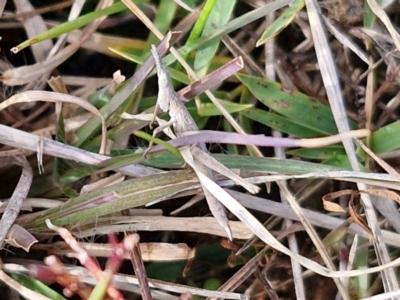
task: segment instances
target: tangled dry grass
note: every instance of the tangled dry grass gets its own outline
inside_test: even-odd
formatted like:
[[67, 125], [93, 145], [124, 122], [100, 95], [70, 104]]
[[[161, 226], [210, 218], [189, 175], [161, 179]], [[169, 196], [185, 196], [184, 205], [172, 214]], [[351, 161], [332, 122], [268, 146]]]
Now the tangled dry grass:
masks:
[[[394, 1], [357, 0], [347, 1], [284, 0], [202, 1], [89, 1], [84, 5], [79, 1], [66, 1], [55, 4], [45, 1], [36, 7], [26, 0], [0, 1], [2, 36], [0, 127], [0, 192], [1, 204], [0, 239], [2, 246], [0, 279], [6, 299], [64, 299], [69, 296], [84, 299], [335, 299], [395, 299], [400, 293], [396, 269], [400, 244], [398, 150], [400, 146], [398, 112], [399, 59], [400, 39], [397, 30], [399, 5]], [[152, 122], [159, 88], [150, 51], [151, 44], [156, 45], [179, 98], [196, 121], [200, 131], [168, 139], [169, 132], [152, 137]], [[203, 198], [209, 191], [226, 207], [232, 241], [211, 213]], [[192, 162], [193, 146], [205, 141], [211, 154], [197, 153], [207, 167], [225, 166], [231, 170], [217, 169], [214, 181], [197, 171]], [[169, 118], [159, 113], [158, 125]], [[149, 142], [157, 144], [144, 154]], [[248, 189], [256, 185], [262, 190]]]

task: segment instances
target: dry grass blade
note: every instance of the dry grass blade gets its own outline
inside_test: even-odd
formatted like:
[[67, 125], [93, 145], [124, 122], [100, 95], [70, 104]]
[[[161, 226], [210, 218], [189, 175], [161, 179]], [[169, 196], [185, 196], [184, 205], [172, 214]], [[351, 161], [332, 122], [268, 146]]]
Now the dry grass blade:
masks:
[[324, 22], [329, 30], [342, 44], [350, 49], [363, 61], [370, 66], [370, 62], [366, 54], [352, 41], [351, 41], [349, 37], [344, 34], [334, 26], [328, 18], [324, 17], [323, 18]]
[[[40, 143], [40, 138], [42, 141], [42, 150], [44, 154], [85, 163], [95, 165], [100, 163], [109, 159], [110, 157], [90, 152], [46, 138], [41, 138], [35, 135], [0, 124], [0, 135], [1, 143], [12, 147], [29, 150], [36, 152]], [[137, 164], [131, 164], [131, 165], [115, 169], [126, 175], [137, 177], [146, 176], [160, 172], [159, 170], [141, 165]]]
[[265, 77], [265, 75], [263, 71], [251, 57], [245, 53], [238, 44], [228, 36], [225, 36], [221, 38], [225, 45], [230, 51], [232, 53], [237, 57], [242, 57], [245, 62], [244, 67], [247, 72], [252, 75], [256, 76]]
[[[26, 198], [23, 203], [21, 209], [24, 210], [28, 211], [32, 211], [34, 207], [37, 208], [53, 208], [58, 206], [64, 203], [63, 201], [51, 199], [41, 198]], [[0, 203], [0, 212], [2, 212], [3, 213], [8, 203], [8, 201], [3, 201], [5, 202]]]
[[[226, 282], [219, 288], [219, 291], [223, 292], [227, 292], [236, 290], [247, 278], [251, 276], [254, 271], [258, 266], [260, 260], [264, 252], [265, 251], [260, 251], [259, 253], [252, 258], [237, 272]], [[217, 298], [209, 298], [206, 300], [217, 300]]]
[[149, 286], [149, 282], [147, 276], [143, 262], [142, 257], [141, 251], [139, 245], [139, 235], [133, 234], [134, 239], [129, 240], [131, 244], [129, 248], [131, 249], [129, 253], [136, 277], [138, 278], [139, 286], [143, 300], [153, 300], [150, 290]]
[[391, 268], [400, 264], [400, 259], [397, 259], [387, 264], [363, 270], [341, 271], [334, 271], [322, 266], [315, 262], [296, 253], [294, 253], [284, 246], [269, 232], [262, 226], [262, 224], [241, 205], [224, 190], [205, 176], [200, 173], [196, 175], [203, 177], [203, 180], [208, 181], [209, 185], [214, 187], [213, 192], [214, 194], [218, 194], [218, 198], [223, 204], [228, 206], [230, 211], [240, 220], [248, 226], [259, 238], [272, 247], [293, 258], [305, 267], [321, 275], [334, 278], [358, 276], [364, 274], [368, 274]]
[[[163, 37], [162, 33], [158, 30], [148, 18], [134, 3], [124, 0], [123, 0], [124, 4], [157, 36], [161, 40]], [[205, 92], [212, 102], [222, 114], [234, 128], [237, 132], [241, 133], [245, 133], [241, 127], [236, 121], [226, 110], [214, 96], [209, 90], [205, 91]], [[175, 48], [171, 47], [170, 51], [174, 56], [182, 65], [188, 73], [193, 80], [198, 80], [196, 75], [192, 68], [188, 65]], [[270, 8], [271, 12], [278, 8], [287, 4], [286, 1], [280, 1], [279, 3], [277, 2], [266, 5], [265, 8]], [[255, 152], [262, 156], [260, 151], [256, 147], [252, 147]]]
[[182, 89], [177, 93], [183, 101], [194, 98], [209, 89], [212, 89], [219, 85], [226, 79], [233, 75], [242, 69], [244, 65], [243, 60], [240, 56], [231, 60], [222, 66], [198, 80], [195, 81], [190, 84]]
[[[32, 38], [37, 35], [47, 30], [47, 27], [41, 15], [37, 14], [34, 14], [30, 16], [26, 16], [22, 17], [22, 22], [24, 25], [25, 30], [27, 34], [28, 38]], [[46, 40], [39, 44], [32, 45], [31, 48], [36, 61], [40, 62], [45, 60], [53, 44], [51, 40]], [[16, 0], [15, 3], [17, 7], [19, 13], [28, 14], [35, 11], [33, 7], [29, 1], [25, 0]]]
[[326, 195], [322, 198], [323, 202], [324, 209], [330, 212], [335, 212], [344, 213], [346, 212], [345, 209], [338, 204], [330, 202], [334, 199], [328, 199], [327, 200]]
[[[0, 93], [0, 200], [0, 242], [5, 244], [2, 270], [20, 283], [29, 282], [43, 288], [43, 294], [50, 298], [61, 291], [85, 299], [95, 300], [114, 297], [172, 300], [205, 297], [209, 299], [318, 299], [333, 298], [349, 300], [386, 292], [374, 297], [397, 299], [398, 276], [393, 269], [400, 267], [397, 251], [400, 247], [400, 174], [400, 141], [396, 135], [400, 128], [399, 116], [400, 96], [396, 88], [399, 81], [400, 35], [395, 32], [397, 7], [392, 0], [319, 1], [315, 0], [175, 1], [69, 1], [54, 6], [47, 1], [16, 0], [15, 4], [0, 0], [2, 39], [3, 47], [20, 53], [5, 52], [1, 61], [3, 89]], [[29, 195], [20, 194], [16, 215], [8, 217], [13, 198], [23, 167], [9, 163], [16, 155], [24, 155], [32, 168]], [[161, 108], [156, 114], [158, 126], [151, 135], [147, 127], [155, 115], [157, 101]], [[80, 257], [83, 267], [64, 264], [63, 257]], [[118, 70], [129, 78], [120, 85], [112, 76]], [[38, 52], [33, 49], [54, 42], [56, 46]], [[68, 242], [53, 242], [59, 232]], [[152, 142], [158, 145], [142, 155], [147, 145]], [[132, 269], [130, 258], [138, 278], [125, 272]], [[2, 282], [11, 297], [19, 296]], [[45, 92], [47, 83], [54, 92]]]
[[362, 228], [367, 232], [371, 241], [374, 241], [374, 237], [372, 232], [366, 223], [361, 216], [357, 213], [356, 206], [354, 202], [354, 193], [352, 193], [351, 196], [349, 203], [349, 214], [352, 219], [352, 221], [359, 225]]
[[30, 252], [31, 246], [39, 241], [29, 232], [18, 224], [13, 224], [9, 231], [8, 232], [6, 240], [7, 243], [17, 248], [21, 248], [27, 252]]
[[125, 180], [125, 176], [119, 173], [116, 173], [112, 175], [105, 178], [103, 178], [95, 182], [83, 186], [80, 192], [80, 195], [87, 194], [93, 191], [95, 191], [103, 187], [110, 186], [116, 184]]
[[[170, 121], [160, 126], [153, 132], [153, 136], [162, 130], [173, 125], [176, 135], [179, 136], [185, 135], [187, 131], [198, 131], [198, 127], [193, 118], [180, 100], [177, 94], [174, 90], [170, 76], [166, 68], [163, 66], [161, 58], [157, 51], [156, 47], [152, 44], [152, 53], [157, 66], [158, 84], [159, 88], [157, 100], [157, 105], [162, 111], [167, 112], [170, 116]], [[213, 215], [226, 232], [229, 239], [232, 240], [232, 232], [229, 226], [228, 219], [224, 207], [213, 194], [213, 192], [199, 177], [209, 208]], [[193, 162], [192, 152], [187, 146], [179, 151], [180, 152], [185, 161], [191, 166], [196, 173], [199, 172], [205, 173], [210, 178], [215, 179], [211, 169], [200, 162]], [[204, 151], [206, 151], [205, 144], [199, 144], [199, 148]], [[189, 160], [194, 163], [189, 163]]]
[[[190, 248], [185, 244], [181, 243], [179, 244], [157, 243], [139, 243], [143, 261], [162, 261], [185, 260], [194, 258], [195, 254], [195, 250]], [[91, 256], [96, 257], [111, 257], [112, 253], [114, 250], [111, 244], [87, 243], [80, 242], [81, 247]], [[50, 245], [44, 244], [37, 244], [33, 246], [32, 250], [41, 250], [46, 251], [50, 254], [71, 256], [73, 252], [65, 242], [57, 242]], [[129, 261], [130, 257], [127, 252], [123, 258]], [[83, 235], [74, 234], [77, 238], [82, 238]], [[107, 233], [114, 231], [110, 230]], [[129, 229], [125, 231], [130, 231]]]
[[77, 105], [89, 111], [97, 116], [101, 119], [102, 129], [102, 138], [100, 150], [100, 154], [104, 154], [106, 150], [107, 136], [107, 129], [104, 117], [97, 109], [94, 105], [80, 98], [65, 94], [55, 92], [39, 91], [26, 91], [13, 96], [0, 104], [0, 111], [11, 105], [18, 103], [28, 102], [41, 101], [69, 103]]
[[[100, 218], [99, 219], [94, 228], [81, 229], [78, 231], [74, 232], [75, 236], [82, 238], [88, 237], [96, 234], [106, 234], [109, 232], [115, 232], [138, 231], [144, 230], [151, 231], [165, 231], [188, 232], [194, 232], [223, 237], [226, 236], [225, 232], [219, 227], [217, 222], [212, 217], [195, 217], [185, 218], [181, 217], [177, 218], [171, 217], [134, 216], [130, 217], [119, 217], [118, 220], [112, 220]], [[238, 239], [247, 239], [251, 236], [251, 232], [245, 225], [240, 222], [234, 221], [229, 221], [229, 225], [232, 231], [233, 238]]]
[[396, 170], [375, 154], [366, 146], [361, 142], [362, 141], [356, 140], [357, 144], [370, 156], [387, 172], [395, 178], [400, 181], [400, 175]]
[[[68, 18], [68, 21], [74, 20], [74, 19], [78, 18], [81, 13], [83, 8], [84, 2], [76, 1], [74, 1], [71, 8]], [[68, 37], [68, 34], [64, 34], [59, 37], [56, 43], [52, 49], [51, 50], [48, 56], [48, 59], [52, 57], [57, 53], [64, 47]], [[80, 37], [84, 35], [80, 33]], [[81, 39], [79, 38], [77, 42], [80, 43], [79, 40]]]
[[[155, 63], [151, 56], [149, 57], [130, 79], [127, 80], [124, 86], [117, 94], [113, 96], [111, 100], [102, 107], [100, 111], [103, 115], [109, 116], [119, 109], [127, 99], [142, 83], [154, 67]], [[83, 125], [77, 133], [81, 133], [81, 140], [77, 142], [80, 146], [100, 125], [96, 118], [93, 118]], [[180, 36], [180, 32], [168, 32], [163, 40], [157, 45], [157, 50], [160, 55], [165, 53], [173, 42]], [[134, 130], [146, 126], [147, 122], [137, 122], [140, 124], [128, 124], [124, 130], [130, 134]]]
[[222, 175], [234, 181], [236, 184], [241, 186], [250, 192], [254, 194], [258, 193], [260, 190], [260, 188], [248, 182], [238, 175], [218, 162], [216, 159], [197, 148], [192, 150], [192, 152], [198, 162], [203, 164], [209, 168]]
[[[319, 64], [322, 77], [334, 118], [337, 126], [340, 133], [346, 132], [350, 130], [339, 85], [339, 81], [333, 59], [323, 28], [317, 2], [313, 0], [306, 0], [306, 5], [310, 23], [316, 53]], [[375, 246], [378, 259], [382, 265], [389, 264], [390, 258], [387, 249], [382, 240], [381, 230], [378, 225], [377, 219], [370, 198], [366, 195], [361, 195], [366, 217], [376, 240]], [[343, 139], [343, 144], [352, 167], [355, 171], [359, 171], [359, 167], [353, 143], [350, 139]], [[391, 291], [398, 288], [397, 280], [393, 269], [388, 269], [383, 272], [384, 284], [386, 290]], [[359, 183], [357, 187], [361, 190], [367, 189], [364, 184]], [[342, 295], [348, 294], [342, 288]], [[337, 282], [338, 286], [342, 286], [341, 283]]]
[[400, 37], [398, 33], [394, 27], [393, 26], [389, 18], [385, 12], [379, 4], [374, 0], [367, 0], [367, 2], [369, 6], [376, 16], [383, 22], [390, 34], [392, 38], [393, 42], [396, 46], [396, 47], [400, 52]]
[[[178, 284], [165, 282], [160, 280], [151, 279], [148, 284], [152, 289], [152, 294], [158, 296], [158, 299], [176, 300], [176, 296], [172, 296], [166, 293], [157, 294], [157, 290], [163, 290], [181, 294], [188, 293], [205, 297], [211, 297], [236, 300], [249, 300], [250, 298], [248, 295], [239, 293], [215, 291]], [[135, 276], [119, 274], [114, 274], [113, 283], [119, 289], [131, 292], [133, 287], [138, 285], [138, 281]], [[85, 283], [94, 285], [97, 281], [90, 273], [87, 269], [73, 265], [64, 267], [72, 275], [78, 276]], [[3, 269], [9, 272], [16, 272], [30, 275], [30, 271], [21, 265], [6, 263]]]
[[[167, 283], [163, 281], [151, 279], [149, 282], [149, 286], [154, 289], [161, 289], [175, 293], [179, 293], [181, 294], [185, 293], [189, 293], [193, 295], [197, 295], [205, 297], [212, 297], [224, 299], [241, 300], [250, 300], [250, 297], [248, 295], [239, 293], [227, 292], [213, 291], [194, 287], [171, 283]], [[119, 274], [114, 276], [114, 281], [116, 285], [125, 283], [131, 285], [138, 285], [138, 279], [132, 276], [124, 276]], [[172, 298], [176, 300], [176, 297]]]
[[0, 16], [4, 15], [3, 14], [4, 8], [6, 4], [7, 1], [5, 0], [1, 0], [0, 3]]
[[400, 190], [400, 184], [396, 178], [388, 174], [369, 173], [350, 171], [330, 171], [326, 172], [309, 173], [298, 175], [272, 175], [258, 176], [254, 178], [248, 179], [250, 181], [254, 183], [258, 183], [269, 182], [292, 179], [297, 178], [329, 178], [337, 180], [341, 180], [351, 182], [359, 182], [371, 185], [393, 189]]
[[22, 167], [22, 173], [19, 180], [17, 185], [0, 221], [0, 244], [2, 249], [5, 239], [10, 229], [14, 223], [18, 215], [22, 205], [28, 194], [33, 178], [33, 172], [27, 160], [24, 156], [15, 156], [7, 159], [8, 164], [16, 164]]
[[396, 299], [392, 297], [400, 296], [400, 290], [398, 290], [396, 291], [390, 292], [373, 296], [369, 297], [362, 298], [359, 300], [379, 300]]
[[[310, 148], [317, 148], [335, 144], [341, 142], [343, 138], [358, 138], [367, 137], [370, 135], [370, 131], [365, 129], [355, 130], [336, 135], [321, 138], [299, 139], [273, 137], [261, 135], [254, 135], [230, 132], [225, 132], [205, 130], [199, 131], [187, 131], [187, 135], [180, 136], [168, 142], [175, 146], [179, 147], [191, 145], [197, 143], [215, 143], [226, 144], [249, 145], [264, 147], [278, 147], [291, 148], [295, 147]], [[162, 146], [157, 146], [148, 151], [150, 152], [157, 151], [163, 148]]]
[[[1, 79], [3, 83], [10, 86], [21, 85], [34, 81], [39, 77], [51, 71], [66, 60], [76, 52], [80, 47], [92, 34], [97, 28], [100, 24], [104, 18], [97, 20], [86, 27], [84, 33], [80, 38], [79, 42], [72, 44], [65, 48], [56, 55], [49, 59], [39, 63], [29, 66], [25, 66], [9, 70], [3, 73]], [[104, 0], [99, 3], [98, 8], [100, 9], [111, 5], [112, 1]], [[11, 49], [12, 52], [17, 53], [19, 49]]]
[[[330, 256], [326, 248], [323, 244], [315, 230], [309, 221], [303, 213], [300, 206], [297, 202], [293, 195], [291, 194], [286, 185], [282, 184], [279, 186], [287, 201], [298, 216], [302, 224], [305, 228], [307, 232], [314, 244], [320, 255], [327, 267], [326, 269], [333, 273], [336, 269]], [[349, 299], [346, 288], [340, 280], [334, 278], [334, 281], [340, 293], [344, 299]], [[303, 257], [296, 253], [292, 252], [291, 258], [296, 260], [299, 263], [305, 266], [296, 256]], [[307, 267], [312, 270], [309, 265]]]
[[[283, 218], [287, 218], [298, 222], [301, 219], [296, 214], [289, 206], [269, 200], [232, 191], [227, 191], [241, 204], [249, 209], [251, 209], [267, 213]], [[329, 216], [306, 209], [302, 209], [302, 212], [312, 225], [323, 228], [330, 229], [334, 229], [338, 227], [343, 223], [343, 219]], [[384, 230], [383, 233], [383, 238], [386, 244], [396, 246], [400, 246], [399, 234]], [[355, 234], [368, 238], [368, 236], [363, 229], [355, 224], [353, 224], [348, 228], [348, 233]]]

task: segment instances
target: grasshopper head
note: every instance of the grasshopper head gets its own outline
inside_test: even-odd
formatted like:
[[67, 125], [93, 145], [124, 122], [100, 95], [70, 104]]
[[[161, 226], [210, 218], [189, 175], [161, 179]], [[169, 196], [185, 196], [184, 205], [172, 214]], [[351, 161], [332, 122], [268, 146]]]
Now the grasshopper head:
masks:
[[162, 63], [162, 59], [158, 53], [156, 47], [153, 45], [151, 45], [151, 51], [155, 61], [157, 69], [158, 81], [159, 90], [158, 95], [157, 102], [160, 108], [165, 112], [169, 111], [170, 97], [171, 91], [173, 91], [173, 87], [169, 73], [165, 67]]

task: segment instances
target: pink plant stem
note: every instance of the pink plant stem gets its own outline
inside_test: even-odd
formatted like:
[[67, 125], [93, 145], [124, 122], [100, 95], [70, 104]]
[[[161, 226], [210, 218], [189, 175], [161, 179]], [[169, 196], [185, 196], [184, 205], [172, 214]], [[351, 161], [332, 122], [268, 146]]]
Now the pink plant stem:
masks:
[[[98, 281], [102, 280], [104, 275], [98, 264], [89, 256], [85, 250], [81, 247], [77, 241], [67, 229], [53, 225], [47, 218], [46, 223], [49, 229], [56, 231], [64, 240], [75, 253], [73, 257], [77, 258], [84, 267], [87, 268]], [[121, 293], [114, 287], [110, 285], [107, 290], [108, 295], [114, 299], [124, 299]]]
[[[328, 137], [304, 139], [282, 138], [259, 135], [244, 134], [231, 132], [225, 132], [204, 130], [193, 132], [186, 132], [185, 135], [169, 141], [169, 143], [176, 147], [181, 147], [201, 143], [237, 144], [238, 145], [251, 145], [263, 147], [276, 147], [291, 148], [296, 147], [313, 148], [322, 147], [334, 144], [339, 143], [344, 139], [352, 138], [356, 139], [363, 138], [370, 135], [370, 131], [366, 129], [350, 131], [346, 133], [329, 136]], [[159, 145], [152, 148], [149, 152], [158, 151], [164, 148]]]

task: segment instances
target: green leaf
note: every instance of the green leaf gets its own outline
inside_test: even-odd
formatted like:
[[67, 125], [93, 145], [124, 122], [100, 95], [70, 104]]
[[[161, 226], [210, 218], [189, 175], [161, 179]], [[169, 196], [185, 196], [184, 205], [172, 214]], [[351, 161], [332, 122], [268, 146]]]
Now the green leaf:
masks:
[[395, 150], [400, 148], [400, 134], [399, 136], [400, 128], [400, 120], [390, 124], [386, 126], [381, 128], [372, 134], [371, 141], [371, 149], [374, 153], [378, 154]]
[[[203, 29], [202, 33], [202, 37], [211, 35], [215, 32], [216, 28], [226, 24], [229, 20], [236, 2], [235, 0], [231, 0], [229, 1], [216, 1], [211, 10]], [[220, 43], [220, 39], [214, 39], [214, 40], [199, 48], [196, 54], [194, 64], [194, 69], [198, 77], [203, 77], [208, 71], [209, 66], [211, 62], [217, 51], [218, 47]]]
[[216, 0], [207, 0], [205, 4], [190, 33], [186, 43], [189, 43], [194, 41], [199, 37], [200, 37], [201, 33], [210, 14], [216, 2]]
[[[219, 100], [219, 101], [222, 105], [228, 112], [232, 114], [233, 113], [239, 112], [250, 108], [254, 106], [250, 104], [243, 104], [233, 103], [229, 101]], [[213, 103], [202, 103], [199, 108], [198, 111], [199, 116], [220, 116], [221, 112], [216, 107]]]
[[186, 5], [192, 9], [193, 9], [197, 6], [196, 5], [194, 0], [182, 0], [180, 1], [186, 4]]
[[[281, 0], [281, 1], [268, 4], [258, 9], [253, 10], [248, 13], [243, 15], [216, 29], [210, 36], [202, 37], [191, 43], [189, 43], [179, 50], [180, 55], [185, 55], [214, 39], [217, 39], [224, 35], [266, 15], [266, 14], [276, 10], [290, 3], [292, 0]], [[93, 137], [94, 133], [100, 129], [100, 121], [96, 118], [92, 118], [76, 132], [78, 136], [77, 141], [74, 145], [76, 146], [80, 146], [84, 143], [86, 143], [89, 138]], [[119, 106], [125, 96], [122, 89], [121, 93], [117, 93], [117, 95], [111, 99], [111, 101], [104, 106], [101, 111], [106, 118], [116, 109], [115, 104]], [[175, 58], [171, 55], [162, 60], [165, 66], [169, 65], [175, 61]], [[117, 142], [120, 138], [112, 137]]]
[[[118, 55], [126, 59], [127, 60], [135, 63], [141, 65], [143, 64], [146, 58], [141, 57], [143, 56], [127, 53], [119, 50], [113, 49], [112, 50], [113, 52]], [[176, 69], [169, 67], [167, 67], [168, 70], [170, 74], [171, 78], [186, 85], [188, 85], [191, 83], [188, 77], [185, 73], [176, 70]], [[150, 73], [149, 77], [155, 74], [156, 74], [156, 70], [154, 70]]]
[[[320, 164], [288, 159], [283, 160], [279, 159], [263, 157], [264, 158], [239, 155], [212, 154], [213, 157], [229, 168], [235, 168], [244, 170], [257, 171], [274, 172], [286, 174], [300, 174], [316, 172], [331, 171], [344, 170], [342, 169], [331, 166]], [[169, 153], [164, 153], [164, 154], [154, 157], [143, 162], [143, 164], [159, 168], [180, 168], [182, 165], [182, 161], [175, 156]]]
[[[226, 153], [229, 154], [233, 154], [237, 155], [240, 153], [238, 145], [231, 144], [227, 144], [226, 147]], [[222, 121], [223, 123], [223, 130], [226, 132], [235, 132], [235, 131], [232, 125], [231, 125], [224, 117]]]
[[24, 286], [45, 296], [51, 299], [58, 300], [66, 300], [66, 298], [65, 298], [38, 280], [29, 277], [21, 274], [11, 274], [10, 276]]
[[[165, 34], [172, 26], [172, 22], [174, 18], [176, 13], [177, 5], [175, 1], [165, 0], [161, 0], [157, 8], [157, 13], [153, 21], [154, 26], [162, 33]], [[150, 34], [147, 40], [147, 45], [143, 54], [146, 58], [148, 55], [148, 50], [151, 44], [158, 44], [159, 40], [154, 34], [155, 33], [150, 33]]]
[[[251, 91], [254, 96], [271, 109], [286, 117], [296, 123], [310, 130], [318, 132], [318, 136], [324, 136], [336, 134], [338, 133], [332, 113], [329, 107], [299, 92], [294, 92], [290, 93], [283, 91], [281, 86], [277, 83], [263, 78], [250, 76], [237, 73], [236, 75], [243, 84]], [[350, 125], [353, 129], [356, 125], [353, 121]]]
[[[342, 168], [340, 169], [352, 170], [352, 167], [347, 156], [348, 155], [343, 155], [337, 154], [328, 159], [324, 161], [323, 160], [323, 164], [330, 165], [332, 166]], [[359, 163], [360, 170], [364, 172], [368, 172], [368, 170], [366, 170], [366, 168]]]
[[[55, 181], [59, 176], [59, 175], [69, 169], [71, 165], [70, 162], [58, 157], [55, 157], [54, 161], [53, 174]], [[60, 114], [57, 125], [56, 130], [56, 141], [63, 143], [65, 143], [65, 127], [64, 118], [62, 114]]]
[[88, 96], [88, 101], [92, 104], [98, 109], [101, 109], [105, 104], [109, 102], [111, 98], [115, 95], [116, 89], [115, 85], [112, 83], [110, 83], [106, 85], [106, 86], [99, 89], [95, 92], [92, 94]]
[[[252, 122], [250, 118], [244, 117], [243, 113], [247, 113], [244, 111], [239, 114], [239, 119], [240, 125], [246, 133], [254, 133], [254, 126], [252, 126]], [[250, 99], [252, 98], [251, 93], [248, 88], [247, 88], [243, 85], [239, 87], [241, 89], [240, 98], [240, 103], [243, 104], [251, 104]], [[249, 146], [246, 146], [248, 152], [250, 156], [258, 156], [258, 154], [253, 147]], [[253, 107], [250, 111], [254, 110], [254, 108]]]
[[257, 42], [256, 47], [260, 46], [266, 42], [270, 39], [276, 36], [285, 28], [291, 23], [298, 13], [304, 6], [304, 0], [295, 0], [288, 9], [287, 9], [265, 30], [261, 37]]
[[221, 287], [222, 283], [220, 279], [213, 277], [215, 278], [211, 278], [207, 279], [205, 283], [204, 284], [204, 288], [208, 290], [212, 290], [216, 291], [217, 290]]
[[[193, 51], [215, 39], [219, 39], [223, 36], [238, 29], [243, 27], [248, 24], [256, 20], [264, 17], [269, 13], [273, 12], [282, 7], [292, 2], [292, 0], [281, 0], [279, 1], [275, 1], [256, 9], [252, 10], [245, 14], [233, 19], [229, 22], [221, 26], [216, 29], [209, 35], [201, 37], [190, 43], [188, 43], [177, 51], [181, 54], [180, 55], [184, 56]], [[170, 65], [176, 61], [176, 59], [172, 54], [166, 56], [163, 62], [165, 66]]]
[[343, 238], [346, 236], [348, 228], [351, 225], [346, 221], [342, 223], [342, 225], [336, 228], [329, 233], [325, 236], [322, 242], [325, 247], [329, 248], [339, 244], [343, 244]]
[[120, 12], [127, 9], [123, 3], [119, 2], [104, 9], [92, 12], [77, 18], [75, 20], [63, 23], [43, 33], [25, 41], [17, 46], [16, 47], [20, 51], [25, 48], [45, 40], [54, 38], [59, 36], [63, 34], [82, 27], [95, 20], [101, 17], [106, 16]]
[[135, 163], [139, 163], [148, 158], [158, 155], [163, 152], [167, 151], [167, 150], [174, 154], [178, 157], [181, 158], [179, 150], [166, 141], [157, 138], [144, 132], [140, 131], [135, 131], [134, 135], [152, 142], [156, 145], [161, 145], [166, 148], [156, 152], [151, 152], [146, 154], [146, 159], [143, 151], [146, 149], [141, 149], [139, 153], [135, 150], [129, 150], [119, 151], [118, 155], [115, 156], [100, 163], [95, 166], [85, 166], [81, 168], [77, 167], [64, 174], [60, 178], [59, 182], [63, 185], [69, 184], [78, 180], [82, 179], [84, 177], [112, 170]]
[[[135, 135], [142, 138], [154, 143], [154, 144], [158, 144], [163, 146], [169, 151], [174, 154], [178, 157], [180, 158], [182, 157], [179, 150], [175, 147], [168, 143], [167, 141], [161, 140], [146, 133], [142, 131], [138, 131], [134, 132]], [[149, 155], [151, 154], [150, 152]]]
[[[369, 267], [369, 251], [368, 247], [363, 247], [364, 244], [368, 243], [368, 239], [358, 236], [357, 238], [358, 244], [355, 256], [354, 265], [357, 269], [364, 269]], [[357, 293], [357, 296], [354, 298], [361, 298], [368, 297], [371, 287], [372, 283], [371, 282], [371, 277], [369, 273], [364, 275], [358, 276], [353, 278], [352, 282]]]
[[284, 133], [300, 138], [310, 138], [320, 136], [321, 132], [312, 128], [310, 128], [301, 123], [279, 115], [275, 113], [268, 112], [260, 109], [255, 109], [253, 108], [248, 110], [241, 112], [241, 115], [255, 121]]
[[287, 154], [309, 159], [324, 160], [329, 159], [334, 156], [339, 155], [344, 155], [346, 154], [343, 147], [342, 146], [338, 146], [334, 145], [336, 146], [331, 146], [322, 148], [312, 149], [299, 149], [286, 151]]
[[[364, 18], [363, 22], [364, 24], [364, 28], [371, 29], [372, 29], [374, 24], [375, 24], [376, 18], [375, 14], [372, 11], [367, 1], [365, 1], [364, 8], [365, 13], [364, 14]], [[375, 0], [376, 3], [381, 4], [382, 0]]]

